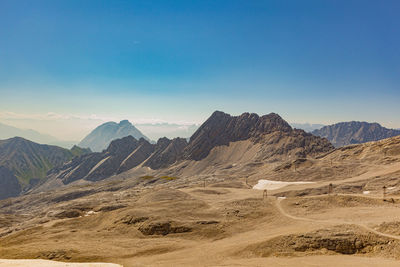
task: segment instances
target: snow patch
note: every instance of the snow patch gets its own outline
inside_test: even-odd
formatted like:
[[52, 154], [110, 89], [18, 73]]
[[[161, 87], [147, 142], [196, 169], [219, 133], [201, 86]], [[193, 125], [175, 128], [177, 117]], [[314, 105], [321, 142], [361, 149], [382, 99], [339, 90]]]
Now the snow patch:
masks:
[[75, 263], [67, 262], [69, 263], [54, 261], [46, 260], [32, 259], [12, 260], [4, 259], [0, 259], [0, 266], [15, 267], [122, 267], [122, 265], [109, 263]]
[[84, 217], [96, 214], [98, 212], [93, 211], [89, 211], [87, 212], [86, 213], [84, 216], [86, 216]]
[[257, 184], [253, 186], [253, 189], [262, 190], [266, 190], [264, 189], [270, 190], [274, 190], [282, 188], [289, 185], [311, 184], [315, 182], [290, 182], [276, 181], [260, 179]]

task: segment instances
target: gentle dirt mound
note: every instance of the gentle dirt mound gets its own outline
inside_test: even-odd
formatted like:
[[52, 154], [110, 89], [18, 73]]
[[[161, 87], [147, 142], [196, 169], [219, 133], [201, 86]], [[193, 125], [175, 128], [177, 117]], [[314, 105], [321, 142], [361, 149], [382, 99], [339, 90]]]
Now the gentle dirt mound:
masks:
[[258, 244], [248, 246], [244, 251], [253, 253], [257, 256], [267, 257], [272, 256], [287, 256], [301, 254], [329, 254], [334, 253], [350, 255], [351, 254], [365, 254], [394, 257], [400, 253], [400, 242], [395, 240], [367, 232], [355, 226], [345, 225], [340, 225], [331, 228], [327, 228], [303, 234], [295, 234], [277, 237]]

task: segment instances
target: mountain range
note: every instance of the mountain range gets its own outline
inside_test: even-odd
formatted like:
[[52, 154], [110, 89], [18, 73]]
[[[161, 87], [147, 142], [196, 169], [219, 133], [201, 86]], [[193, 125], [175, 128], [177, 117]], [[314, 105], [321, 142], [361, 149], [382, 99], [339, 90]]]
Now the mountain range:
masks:
[[312, 134], [326, 138], [336, 147], [340, 147], [352, 144], [356, 144], [379, 140], [400, 135], [400, 130], [390, 129], [383, 127], [377, 123], [372, 123], [364, 122], [353, 121], [349, 122], [343, 122], [327, 126], [322, 127], [321, 129], [312, 131]]
[[[55, 185], [68, 184], [79, 180], [98, 181], [134, 169], [149, 173], [153, 171], [164, 171], [177, 174], [186, 172], [197, 165], [212, 161], [215, 165], [222, 157], [230, 157], [229, 164], [235, 163], [235, 158], [239, 161], [243, 159], [240, 153], [250, 151], [255, 154], [248, 159], [248, 163], [255, 161], [272, 161], [282, 157], [289, 157], [296, 158], [328, 152], [334, 149], [327, 139], [314, 136], [302, 130], [292, 129], [290, 125], [278, 115], [273, 113], [261, 117], [256, 114], [245, 113], [239, 116], [233, 116], [216, 110], [200, 127], [191, 137], [189, 142], [182, 138], [175, 138], [171, 140], [167, 138], [160, 138], [155, 145], [143, 138], [137, 139], [131, 136], [124, 137], [111, 142], [106, 150], [88, 154], [77, 157], [68, 163], [49, 172], [48, 184]], [[223, 156], [219, 155], [221, 149], [224, 149]]]
[[[302, 159], [333, 151], [335, 146], [378, 140], [397, 135], [399, 131], [387, 129], [375, 123], [348, 122], [324, 127], [320, 130], [315, 130], [312, 134], [299, 129], [294, 129], [276, 113], [260, 116], [254, 113], [244, 113], [238, 117], [219, 111], [215, 111], [195, 132], [188, 140], [184, 138], [160, 138], [156, 143], [152, 143], [127, 120], [117, 123], [111, 122], [100, 125], [80, 143], [98, 150], [92, 153], [75, 145], [71, 150], [37, 144], [21, 138], [14, 138], [0, 142], [0, 165], [10, 171], [2, 170], [3, 175], [11, 185], [16, 179], [21, 189], [40, 180], [42, 182], [35, 188], [46, 189], [65, 185], [78, 181], [93, 182], [120, 175], [126, 172], [146, 174], [163, 174], [184, 176], [199, 175], [203, 173], [221, 173], [221, 168], [231, 175], [245, 173], [257, 173], [258, 168], [279, 161]], [[108, 144], [104, 149], [99, 149]]]
[[78, 146], [86, 148], [90, 148], [93, 152], [100, 152], [107, 148], [111, 142], [116, 139], [121, 138], [128, 136], [132, 136], [138, 140], [143, 137], [146, 141], [151, 141], [134, 126], [127, 120], [123, 120], [118, 123], [114, 122], [108, 122], [101, 125], [97, 127], [78, 144]]

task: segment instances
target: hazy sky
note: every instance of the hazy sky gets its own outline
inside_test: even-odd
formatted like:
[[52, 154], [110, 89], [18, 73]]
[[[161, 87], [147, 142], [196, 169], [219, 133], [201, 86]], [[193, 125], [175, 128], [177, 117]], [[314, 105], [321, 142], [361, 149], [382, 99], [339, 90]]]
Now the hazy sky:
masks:
[[232, 0], [196, 1], [90, 1], [86, 0], [72, 1], [37, 1], [0, 0], [0, 122], [36, 129], [66, 139], [79, 139], [96, 124], [111, 119], [116, 121], [127, 118], [135, 123], [166, 122], [186, 125], [203, 122], [214, 110], [220, 110], [236, 115], [247, 111], [262, 114], [276, 112], [289, 122], [331, 123], [352, 120], [377, 121], [388, 127], [400, 128], [400, 0], [355, 1], [348, 0], [282, 1], [236, 1]]

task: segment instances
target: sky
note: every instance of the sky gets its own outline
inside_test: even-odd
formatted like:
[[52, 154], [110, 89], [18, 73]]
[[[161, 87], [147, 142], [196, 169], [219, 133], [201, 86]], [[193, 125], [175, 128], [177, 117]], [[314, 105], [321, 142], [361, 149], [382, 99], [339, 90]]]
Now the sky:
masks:
[[326, 124], [354, 120], [378, 122], [387, 127], [400, 129], [400, 15], [400, 1], [307, 0], [241, 1], [230, 0], [198, 1], [124, 1], [56, 0], [42, 1], [0, 0], [0, 122], [24, 128], [31, 128], [67, 140], [80, 140], [94, 127], [105, 121], [128, 119], [135, 124], [168, 124], [182, 126], [197, 125], [205, 121], [214, 110], [221, 110], [236, 116], [246, 111], [260, 114], [277, 113], [289, 122]]

